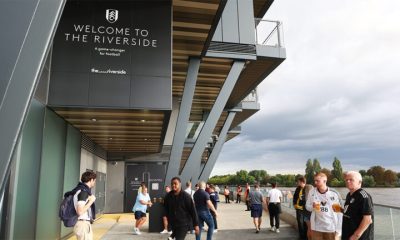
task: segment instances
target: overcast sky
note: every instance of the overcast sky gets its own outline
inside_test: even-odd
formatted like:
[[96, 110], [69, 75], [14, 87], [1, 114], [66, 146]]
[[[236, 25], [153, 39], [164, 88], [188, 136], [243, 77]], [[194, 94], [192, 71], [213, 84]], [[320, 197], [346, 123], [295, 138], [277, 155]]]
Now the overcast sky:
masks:
[[306, 161], [310, 158], [318, 158], [322, 166], [331, 169], [333, 158], [338, 156], [345, 170], [367, 169], [375, 164], [400, 172], [400, 0], [338, 0], [332, 1], [310, 0], [303, 1], [281, 0], [274, 2], [265, 19], [282, 20], [287, 59], [258, 86], [258, 90], [261, 110], [242, 124], [242, 133], [225, 144], [211, 175], [234, 173], [238, 170], [265, 169], [269, 174], [286, 173], [304, 173]]

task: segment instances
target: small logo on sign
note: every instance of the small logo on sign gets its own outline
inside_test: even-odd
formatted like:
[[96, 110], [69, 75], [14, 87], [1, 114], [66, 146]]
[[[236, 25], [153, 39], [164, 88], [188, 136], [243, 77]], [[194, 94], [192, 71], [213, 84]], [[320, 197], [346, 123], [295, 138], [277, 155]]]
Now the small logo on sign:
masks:
[[118, 19], [118, 10], [114, 9], [107, 9], [106, 12], [106, 18], [108, 22], [113, 23], [117, 21]]

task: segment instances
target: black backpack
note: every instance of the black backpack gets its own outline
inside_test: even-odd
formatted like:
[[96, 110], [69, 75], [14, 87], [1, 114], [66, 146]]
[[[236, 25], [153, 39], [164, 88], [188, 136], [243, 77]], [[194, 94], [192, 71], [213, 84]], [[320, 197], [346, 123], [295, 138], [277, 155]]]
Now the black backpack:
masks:
[[74, 194], [70, 192], [68, 192], [64, 194], [64, 198], [59, 208], [59, 216], [61, 220], [62, 220], [65, 227], [71, 227], [75, 226], [75, 225], [78, 220], [78, 216], [75, 209], [73, 198], [74, 198]]

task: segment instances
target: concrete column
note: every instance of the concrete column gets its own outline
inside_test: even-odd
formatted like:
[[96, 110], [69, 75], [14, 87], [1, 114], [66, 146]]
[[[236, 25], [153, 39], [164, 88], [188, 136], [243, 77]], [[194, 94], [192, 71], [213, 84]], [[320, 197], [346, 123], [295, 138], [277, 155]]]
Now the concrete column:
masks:
[[186, 136], [186, 130], [188, 125], [192, 103], [199, 70], [200, 64], [200, 58], [191, 58], [189, 61], [188, 73], [186, 78], [184, 90], [177, 120], [176, 125], [171, 152], [166, 174], [165, 180], [165, 184], [168, 185], [170, 181], [173, 177], [178, 176], [182, 154], [183, 149]]
[[223, 110], [239, 76], [244, 66], [245, 62], [243, 61], [235, 61], [223, 85], [211, 111], [198, 137], [189, 157], [186, 162], [181, 174], [181, 178], [182, 182], [186, 182], [193, 176], [199, 176], [200, 172], [201, 157], [207, 143], [210, 138], [213, 131]]

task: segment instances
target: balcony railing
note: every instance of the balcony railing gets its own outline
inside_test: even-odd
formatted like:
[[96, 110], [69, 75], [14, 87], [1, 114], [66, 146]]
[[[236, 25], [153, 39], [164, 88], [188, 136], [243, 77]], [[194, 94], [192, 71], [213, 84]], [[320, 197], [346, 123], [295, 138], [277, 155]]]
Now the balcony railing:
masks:
[[282, 22], [278, 21], [269, 20], [256, 18], [255, 21], [256, 44], [259, 45], [271, 46], [280, 47], [284, 47], [284, 39], [282, 27]]
[[257, 89], [253, 89], [250, 93], [250, 94], [245, 97], [242, 101], [243, 102], [258, 102], [258, 98]]

